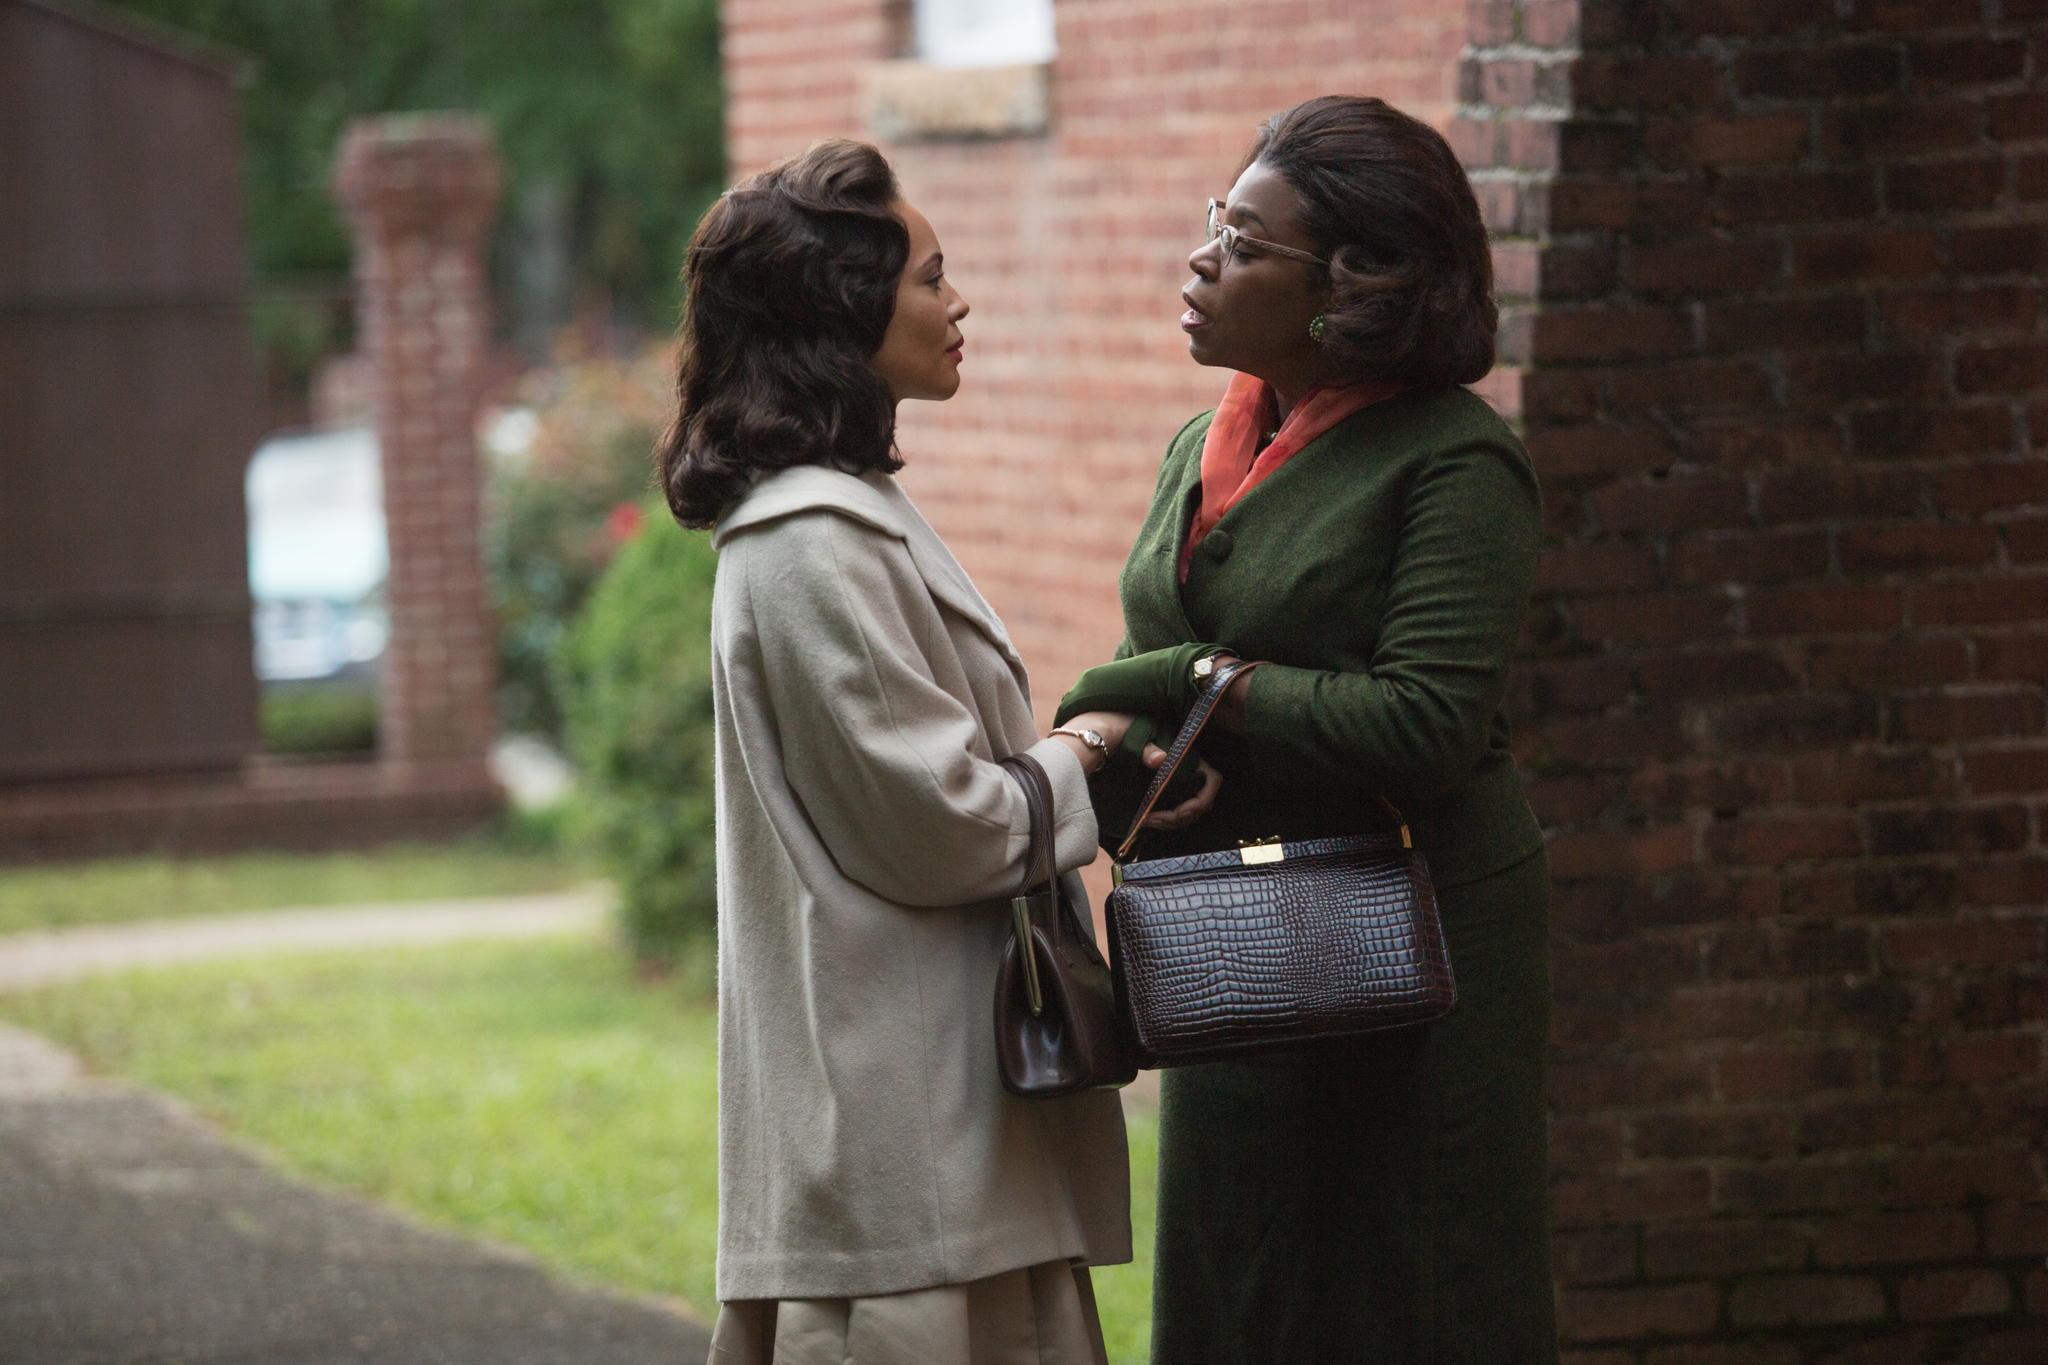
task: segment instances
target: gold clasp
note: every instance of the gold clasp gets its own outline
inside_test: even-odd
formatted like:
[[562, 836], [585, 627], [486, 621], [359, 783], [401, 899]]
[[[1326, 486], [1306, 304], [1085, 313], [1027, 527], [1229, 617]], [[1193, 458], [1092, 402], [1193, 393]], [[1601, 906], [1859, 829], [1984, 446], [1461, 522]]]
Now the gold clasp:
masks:
[[1266, 841], [1240, 841], [1239, 850], [1242, 862], [1246, 865], [1269, 864], [1285, 860], [1286, 855], [1283, 842], [1276, 838]]

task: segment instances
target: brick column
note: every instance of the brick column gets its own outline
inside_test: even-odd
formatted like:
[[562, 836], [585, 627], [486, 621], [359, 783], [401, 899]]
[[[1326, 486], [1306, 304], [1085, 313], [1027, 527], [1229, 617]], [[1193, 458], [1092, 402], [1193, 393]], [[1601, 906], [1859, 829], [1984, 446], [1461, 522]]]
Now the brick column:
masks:
[[1803, 0], [1482, 0], [1472, 6], [1458, 140], [1496, 229], [1511, 313], [1502, 354], [1523, 370], [1519, 404], [1545, 493], [1549, 535], [1513, 706], [1533, 804], [1552, 834], [1554, 1013], [1552, 1160], [1560, 1325], [1570, 1365], [2048, 1361], [2048, 905], [2048, 439], [2048, 334], [2040, 274], [2048, 252], [2048, 97], [2041, 76], [2048, 17], [2040, 5]]
[[387, 590], [392, 632], [384, 663], [381, 735], [383, 758], [400, 765], [437, 760], [482, 760], [493, 733], [494, 662], [479, 551], [480, 491], [473, 420], [488, 344], [484, 255], [502, 180], [490, 131], [472, 115], [396, 115], [357, 121], [344, 137], [333, 181], [354, 228], [361, 353], [368, 358], [382, 458], [390, 566]]

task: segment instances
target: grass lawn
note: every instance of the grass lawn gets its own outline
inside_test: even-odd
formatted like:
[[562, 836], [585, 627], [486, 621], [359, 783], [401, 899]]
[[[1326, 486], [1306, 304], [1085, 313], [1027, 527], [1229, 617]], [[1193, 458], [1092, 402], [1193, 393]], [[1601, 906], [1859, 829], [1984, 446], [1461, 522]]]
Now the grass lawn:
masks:
[[511, 847], [493, 840], [480, 839], [453, 845], [398, 845], [367, 852], [322, 854], [254, 853], [209, 858], [133, 857], [72, 864], [0, 867], [0, 933], [73, 925], [300, 906], [514, 894], [567, 889], [590, 879], [589, 871], [564, 854]]
[[[704, 1316], [711, 1314], [716, 1216], [715, 1009], [707, 994], [682, 982], [642, 983], [610, 946], [580, 939], [248, 961], [130, 975], [0, 998], [0, 1015], [75, 1048], [101, 1073], [125, 1075], [179, 1095], [235, 1133], [270, 1149], [287, 1169], [353, 1189], [440, 1223], [525, 1248], [580, 1279], [681, 1298]], [[1135, 1365], [1147, 1358], [1156, 1123], [1146, 1110], [1131, 1125], [1139, 1264], [1096, 1272], [1096, 1284], [1113, 1361]]]

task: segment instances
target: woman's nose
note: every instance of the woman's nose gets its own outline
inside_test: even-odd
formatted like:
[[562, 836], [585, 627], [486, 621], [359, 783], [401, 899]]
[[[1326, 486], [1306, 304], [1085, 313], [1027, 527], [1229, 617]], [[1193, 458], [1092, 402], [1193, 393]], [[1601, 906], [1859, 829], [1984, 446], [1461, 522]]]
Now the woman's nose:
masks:
[[1215, 251], [1216, 242], [1212, 240], [1198, 247], [1190, 253], [1187, 259], [1188, 266], [1199, 276], [1212, 282], [1219, 274]]

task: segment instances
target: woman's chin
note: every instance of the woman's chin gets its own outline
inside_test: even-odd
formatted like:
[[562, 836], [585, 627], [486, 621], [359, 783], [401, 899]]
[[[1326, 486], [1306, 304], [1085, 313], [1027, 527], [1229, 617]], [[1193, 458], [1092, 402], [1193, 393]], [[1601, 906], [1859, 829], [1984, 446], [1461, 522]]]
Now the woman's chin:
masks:
[[1217, 355], [1212, 339], [1204, 334], [1205, 329], [1188, 332], [1188, 347], [1191, 358], [1199, 365], [1212, 366], [1227, 363]]
[[899, 395], [899, 401], [906, 399], [916, 401], [946, 401], [955, 395], [961, 387], [962, 379], [957, 362], [949, 363], [922, 376]]

